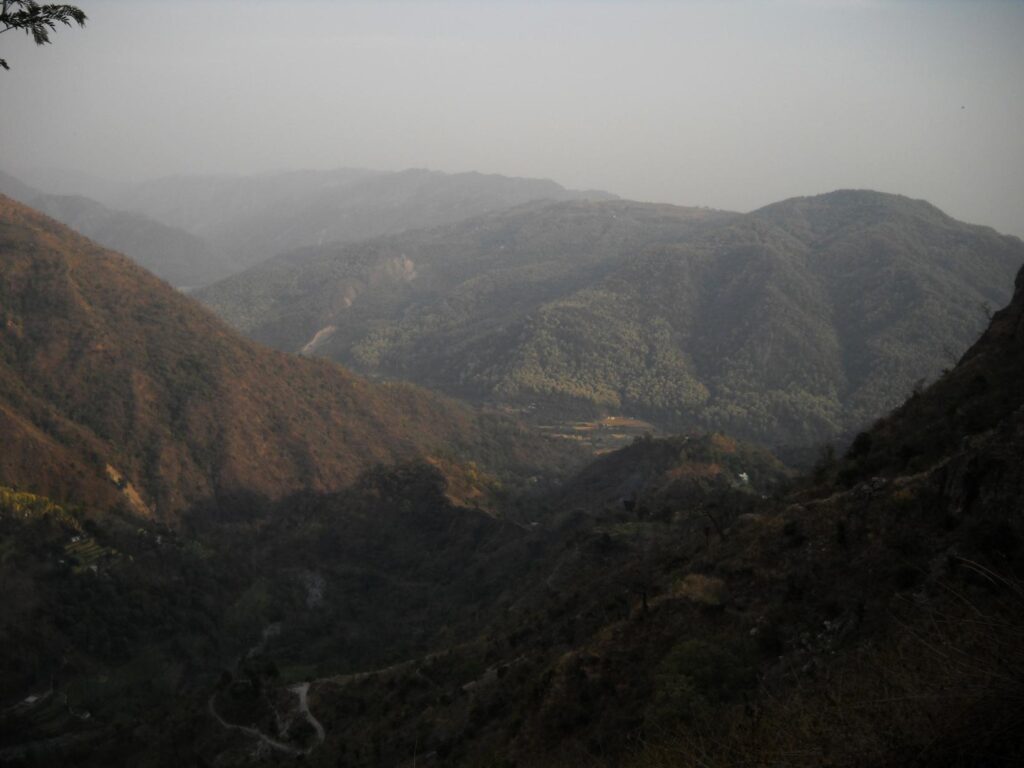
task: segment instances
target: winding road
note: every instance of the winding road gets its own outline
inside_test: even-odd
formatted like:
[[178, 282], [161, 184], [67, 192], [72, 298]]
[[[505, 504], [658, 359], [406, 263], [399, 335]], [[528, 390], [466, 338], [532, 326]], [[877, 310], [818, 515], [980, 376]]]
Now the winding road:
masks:
[[307, 753], [317, 746], [321, 745], [325, 739], [325, 730], [320, 722], [313, 715], [309, 709], [308, 704], [308, 692], [311, 684], [307, 682], [288, 688], [293, 692], [297, 694], [299, 699], [299, 708], [307, 720], [314, 729], [317, 735], [317, 743], [307, 751]]
[[322, 725], [309, 710], [308, 703], [308, 697], [309, 683], [303, 683], [287, 688], [298, 696], [298, 706], [301, 713], [313, 728], [316, 733], [316, 742], [305, 748], [300, 748], [271, 737], [254, 727], [231, 723], [224, 719], [216, 709], [216, 691], [211, 695], [208, 701], [208, 709], [211, 715], [226, 729], [239, 731], [257, 739], [271, 748], [281, 752], [295, 756], [309, 754], [324, 742], [326, 734]]

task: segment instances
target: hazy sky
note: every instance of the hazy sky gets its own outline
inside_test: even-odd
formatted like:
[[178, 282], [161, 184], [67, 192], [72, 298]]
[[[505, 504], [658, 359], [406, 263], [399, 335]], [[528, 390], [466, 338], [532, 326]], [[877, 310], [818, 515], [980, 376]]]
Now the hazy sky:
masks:
[[60, 30], [49, 47], [38, 48], [11, 32], [0, 37], [0, 53], [13, 68], [0, 76], [0, 168], [64, 166], [113, 177], [347, 166], [468, 170], [552, 178], [568, 186], [600, 188], [638, 199], [748, 210], [782, 198], [846, 187], [867, 187], [927, 198], [955, 216], [1024, 236], [1024, 2], [900, 2], [781, 0], [774, 2], [387, 1], [263, 0], [78, 0], [91, 19], [85, 30]]

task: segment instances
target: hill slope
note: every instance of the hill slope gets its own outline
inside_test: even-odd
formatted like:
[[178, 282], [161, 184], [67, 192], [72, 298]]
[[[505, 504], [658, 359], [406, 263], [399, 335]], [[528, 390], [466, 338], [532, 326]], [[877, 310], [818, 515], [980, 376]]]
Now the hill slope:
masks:
[[367, 358], [368, 368], [389, 368], [370, 362], [378, 353], [369, 336], [380, 325], [387, 333], [395, 319], [411, 314], [409, 324], [421, 324], [417, 338], [447, 335], [486, 338], [507, 323], [605, 274], [624, 255], [655, 243], [674, 242], [732, 215], [703, 210], [617, 201], [533, 204], [437, 229], [413, 232], [352, 245], [335, 244], [285, 253], [244, 273], [198, 292], [197, 297], [250, 336], [282, 348], [357, 360]]
[[198, 297], [246, 334], [280, 348], [335, 358], [363, 371], [404, 378], [462, 396], [544, 407], [556, 413], [625, 412], [650, 418], [666, 428], [712, 428], [772, 443], [809, 443], [852, 432], [900, 402], [916, 381], [952, 364], [986, 322], [985, 307], [1003, 304], [1013, 273], [1024, 260], [1024, 245], [1019, 240], [955, 221], [923, 201], [865, 191], [841, 191], [822, 196], [789, 200], [743, 216], [625, 202], [569, 203], [530, 206], [452, 226], [357, 244], [294, 251], [203, 291]]
[[427, 452], [468, 447], [503, 462], [544, 462], [541, 444], [456, 405], [410, 387], [374, 386], [328, 362], [298, 359], [263, 348], [238, 336], [202, 307], [116, 253], [110, 252], [38, 213], [0, 197], [0, 410], [5, 436], [0, 481], [53, 496], [106, 504], [116, 492], [138, 511], [170, 518], [188, 506], [237, 496], [277, 498], [300, 490], [336, 490], [376, 463], [411, 458]]

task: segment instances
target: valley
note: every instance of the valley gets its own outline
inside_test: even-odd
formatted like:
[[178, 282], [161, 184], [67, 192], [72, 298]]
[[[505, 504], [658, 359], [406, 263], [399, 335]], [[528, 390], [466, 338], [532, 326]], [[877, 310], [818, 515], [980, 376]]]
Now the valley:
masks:
[[0, 768], [1018, 768], [1024, 765], [1024, 125], [1024, 3], [777, 0], [767, 3], [502, 0], [498, 2], [153, 0], [0, 0]]
[[[1019, 691], [1022, 392], [1024, 289], [1020, 241], [953, 221], [924, 203], [872, 193], [840, 192], [741, 214], [616, 201], [536, 202], [437, 228], [294, 252], [196, 294], [245, 328], [251, 339], [138, 266], [24, 205], [0, 198], [0, 586], [8, 599], [0, 623], [3, 648], [0, 757], [13, 765], [490, 765], [660, 768], [684, 753], [710, 766], [744, 761], [814, 766], [823, 743], [837, 765], [887, 765], [918, 754], [922, 764], [968, 765], [977, 750], [1008, 766], [1023, 754], [1013, 702]], [[670, 419], [646, 397], [668, 379], [698, 400]], [[802, 472], [785, 465], [769, 448], [790, 445], [816, 457]], [[976, 303], [1002, 302], [973, 344]], [[943, 364], [931, 383], [903, 388], [912, 372]], [[367, 372], [367, 378], [319, 356], [333, 355]], [[418, 385], [397, 380], [416, 370], [431, 371]], [[828, 283], [840, 271], [850, 292]]]

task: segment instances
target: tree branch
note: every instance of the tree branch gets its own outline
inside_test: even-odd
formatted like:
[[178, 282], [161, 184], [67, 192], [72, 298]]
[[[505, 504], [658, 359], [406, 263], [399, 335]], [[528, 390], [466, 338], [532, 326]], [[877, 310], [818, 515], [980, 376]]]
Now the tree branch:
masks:
[[[50, 43], [50, 34], [60, 25], [71, 27], [76, 24], [84, 28], [87, 17], [83, 11], [75, 6], [64, 4], [51, 4], [41, 5], [34, 0], [0, 0], [0, 23], [4, 26], [0, 30], [0, 34], [13, 29], [21, 29], [31, 36], [37, 45]], [[0, 58], [0, 69], [10, 69], [6, 61]]]

